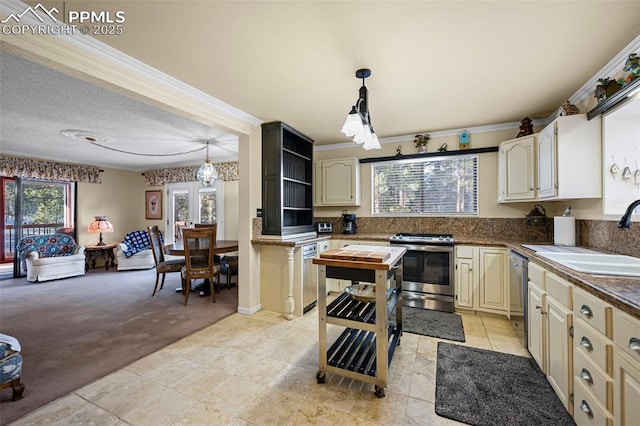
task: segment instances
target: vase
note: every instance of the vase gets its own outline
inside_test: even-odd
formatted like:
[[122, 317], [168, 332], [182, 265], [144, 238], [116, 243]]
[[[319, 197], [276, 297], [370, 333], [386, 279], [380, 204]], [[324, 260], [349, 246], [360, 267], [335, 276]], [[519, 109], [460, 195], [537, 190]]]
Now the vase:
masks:
[[424, 145], [418, 145], [417, 148], [417, 152], [420, 153], [426, 153], [426, 146]]

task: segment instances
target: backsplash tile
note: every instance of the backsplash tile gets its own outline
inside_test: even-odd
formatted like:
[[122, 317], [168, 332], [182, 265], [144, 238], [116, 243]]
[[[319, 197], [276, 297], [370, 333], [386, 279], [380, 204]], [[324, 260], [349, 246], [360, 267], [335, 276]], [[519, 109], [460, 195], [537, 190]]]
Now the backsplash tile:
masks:
[[[476, 238], [484, 240], [493, 239], [497, 241], [506, 240], [539, 241], [553, 242], [553, 218], [549, 219], [548, 227], [534, 226], [527, 225], [525, 218], [486, 218], [464, 217], [360, 217], [356, 219], [359, 234], [393, 234], [401, 232], [453, 234], [455, 238], [471, 239]], [[640, 223], [632, 223], [629, 230], [617, 229], [617, 221], [587, 220], [576, 220], [576, 241], [578, 245], [600, 250], [633, 256], [640, 257]], [[333, 235], [341, 234], [342, 217], [315, 217], [314, 222], [331, 222], [333, 226]], [[260, 238], [262, 218], [253, 218], [253, 232], [254, 238]]]
[[583, 220], [577, 220], [577, 226], [579, 229], [580, 240], [580, 245], [591, 247], [595, 249], [638, 257], [640, 257], [640, 223], [632, 223], [628, 230], [617, 229], [617, 221]]

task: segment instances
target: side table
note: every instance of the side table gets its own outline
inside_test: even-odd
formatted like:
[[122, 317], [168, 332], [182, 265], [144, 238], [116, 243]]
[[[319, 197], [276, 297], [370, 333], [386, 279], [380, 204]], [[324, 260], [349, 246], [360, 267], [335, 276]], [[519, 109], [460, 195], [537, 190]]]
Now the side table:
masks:
[[105, 269], [108, 270], [110, 266], [115, 266], [115, 255], [114, 250], [117, 244], [105, 244], [103, 245], [89, 245], [85, 246], [85, 254], [86, 258], [85, 267], [85, 271], [88, 271], [91, 262], [91, 269], [95, 269], [96, 258], [103, 258], [105, 265]]

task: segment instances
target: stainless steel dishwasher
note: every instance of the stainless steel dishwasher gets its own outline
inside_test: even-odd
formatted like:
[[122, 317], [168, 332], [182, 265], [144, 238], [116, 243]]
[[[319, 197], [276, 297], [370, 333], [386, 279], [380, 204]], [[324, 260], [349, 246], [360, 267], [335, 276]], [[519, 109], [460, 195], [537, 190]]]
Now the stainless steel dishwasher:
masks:
[[523, 345], [528, 351], [528, 331], [527, 333], [528, 324], [528, 259], [525, 257], [512, 250], [509, 253], [509, 274], [510, 292], [511, 298], [520, 297], [522, 302], [523, 310], [523, 320], [524, 324]]
[[315, 306], [317, 302], [318, 284], [318, 267], [312, 263], [312, 259], [316, 257], [317, 251], [317, 243], [305, 245], [302, 247], [303, 269], [303, 277], [302, 290], [303, 314], [305, 314]]

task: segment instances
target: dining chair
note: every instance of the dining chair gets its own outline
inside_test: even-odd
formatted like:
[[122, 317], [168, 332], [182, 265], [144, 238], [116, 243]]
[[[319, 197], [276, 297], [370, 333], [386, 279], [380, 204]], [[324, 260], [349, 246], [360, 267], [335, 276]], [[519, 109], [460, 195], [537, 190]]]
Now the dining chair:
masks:
[[147, 229], [151, 243], [156, 273], [156, 280], [152, 297], [155, 296], [158, 287], [159, 277], [162, 273], [162, 279], [160, 289], [162, 289], [164, 284], [166, 273], [175, 272], [180, 272], [185, 263], [184, 259], [165, 260], [161, 237], [159, 229], [157, 225], [152, 226], [148, 226]]
[[212, 298], [212, 302], [215, 302], [214, 281], [214, 277], [220, 274], [220, 265], [214, 263], [214, 251], [210, 249], [210, 245], [215, 244], [215, 228], [207, 227], [209, 228], [187, 228], [183, 229], [183, 233], [185, 254], [185, 266], [181, 268], [182, 286], [184, 297], [184, 305], [187, 305], [191, 287], [191, 279], [209, 279]]
[[[217, 238], [217, 223], [195, 223], [193, 227], [197, 229], [214, 228], [214, 235], [213, 240], [215, 241]], [[214, 255], [214, 263], [218, 265], [219, 271], [223, 270], [222, 269], [221, 260], [221, 256], [217, 255]], [[221, 285], [220, 276], [220, 271], [216, 276], [216, 282], [220, 288]]]

